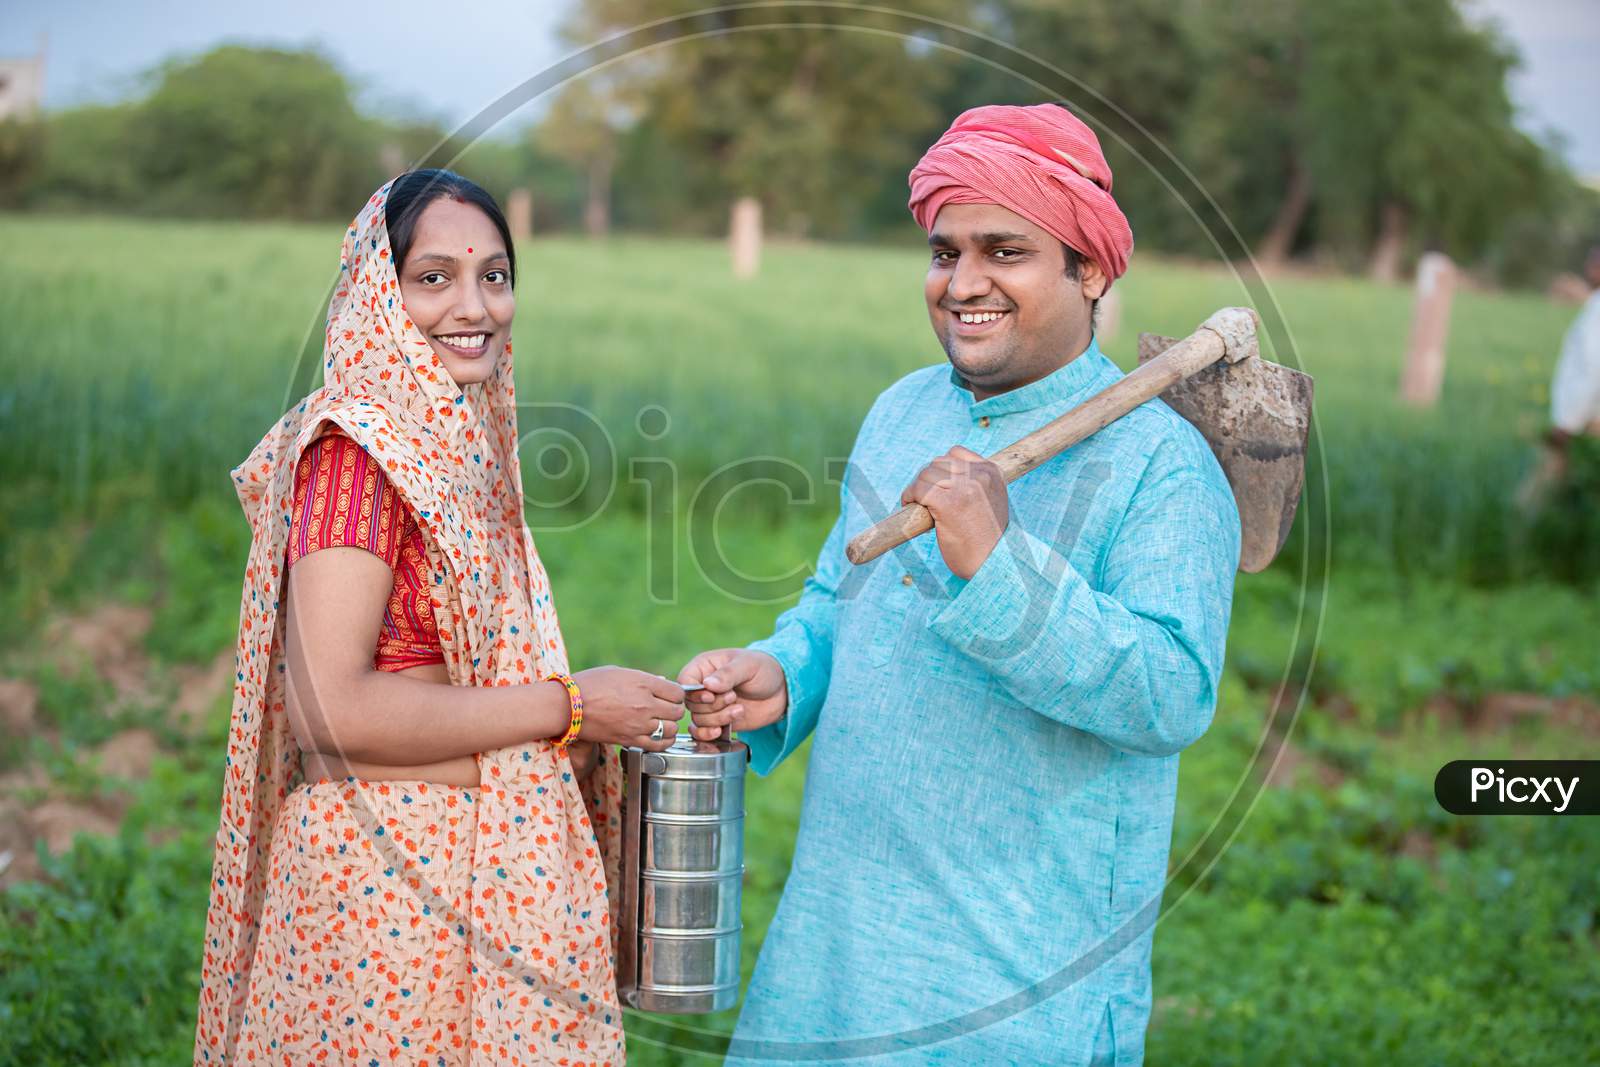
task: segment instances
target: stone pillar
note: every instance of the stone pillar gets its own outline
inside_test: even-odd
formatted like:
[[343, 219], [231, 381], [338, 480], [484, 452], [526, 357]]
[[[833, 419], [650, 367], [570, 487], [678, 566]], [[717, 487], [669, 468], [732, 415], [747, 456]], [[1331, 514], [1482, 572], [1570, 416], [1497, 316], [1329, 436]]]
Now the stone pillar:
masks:
[[1418, 264], [1413, 318], [1400, 385], [1400, 397], [1403, 402], [1416, 408], [1432, 408], [1437, 401], [1442, 387], [1446, 360], [1446, 344], [1452, 300], [1456, 282], [1456, 270], [1452, 261], [1442, 253], [1431, 252], [1423, 255]]
[[379, 149], [379, 164], [384, 174], [389, 178], [397, 177], [408, 170], [406, 157], [402, 148], [398, 143], [388, 142], [381, 145]]
[[533, 212], [531, 192], [525, 188], [516, 188], [510, 192], [507, 202], [507, 220], [514, 242], [523, 243], [531, 240]]
[[761, 205], [754, 197], [740, 197], [732, 207], [730, 226], [730, 250], [734, 276], [741, 279], [754, 277], [758, 273], [762, 235]]

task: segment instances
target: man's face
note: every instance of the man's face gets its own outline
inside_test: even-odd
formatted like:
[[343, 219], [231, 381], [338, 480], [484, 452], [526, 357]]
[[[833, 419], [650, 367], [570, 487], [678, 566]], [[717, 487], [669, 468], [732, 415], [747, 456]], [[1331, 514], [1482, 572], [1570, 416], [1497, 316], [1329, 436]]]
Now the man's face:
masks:
[[1075, 278], [1068, 276], [1062, 243], [1037, 225], [998, 205], [946, 205], [939, 211], [930, 233], [931, 261], [924, 286], [931, 324], [955, 369], [970, 384], [979, 399], [1010, 390], [1048, 375], [1086, 347], [1092, 335], [1091, 302], [1103, 293], [1107, 279], [1096, 264], [1084, 262]]

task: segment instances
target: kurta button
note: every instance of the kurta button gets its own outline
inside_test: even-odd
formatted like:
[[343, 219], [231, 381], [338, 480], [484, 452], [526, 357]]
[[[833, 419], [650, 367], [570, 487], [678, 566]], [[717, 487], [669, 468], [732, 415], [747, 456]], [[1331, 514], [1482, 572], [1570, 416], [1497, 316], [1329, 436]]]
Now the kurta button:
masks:
[[902, 585], [909, 587], [914, 584], [914, 578], [908, 573], [902, 576]]
[[990, 423], [990, 418], [987, 416], [981, 416], [978, 421], [980, 427], [987, 428]]

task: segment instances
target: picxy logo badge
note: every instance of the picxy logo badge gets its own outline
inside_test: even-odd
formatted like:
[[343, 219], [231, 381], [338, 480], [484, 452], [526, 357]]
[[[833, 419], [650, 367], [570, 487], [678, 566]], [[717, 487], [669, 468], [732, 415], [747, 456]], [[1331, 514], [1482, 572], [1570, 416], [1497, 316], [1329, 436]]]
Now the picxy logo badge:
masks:
[[1435, 796], [1442, 808], [1456, 815], [1522, 814], [1527, 815], [1573, 815], [1600, 814], [1600, 761], [1542, 760], [1459, 760], [1446, 764], [1435, 778]]

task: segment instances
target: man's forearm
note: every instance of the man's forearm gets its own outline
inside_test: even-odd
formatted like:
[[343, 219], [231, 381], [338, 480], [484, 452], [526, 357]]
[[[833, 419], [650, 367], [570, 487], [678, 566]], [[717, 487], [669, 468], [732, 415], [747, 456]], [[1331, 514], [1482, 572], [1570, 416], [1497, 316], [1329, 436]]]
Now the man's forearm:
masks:
[[1067, 560], [1040, 541], [1013, 528], [984, 567], [932, 623], [935, 632], [981, 663], [1016, 701], [1056, 721], [1093, 734], [1117, 748], [1143, 755], [1171, 755], [1196, 739], [1209, 724], [1215, 700], [1215, 679], [1195, 652], [1156, 619], [1139, 614], [1112, 597], [1095, 592]]

